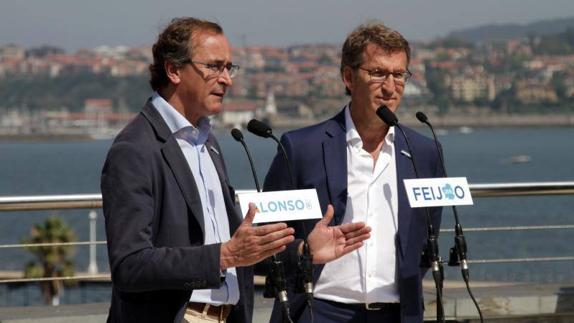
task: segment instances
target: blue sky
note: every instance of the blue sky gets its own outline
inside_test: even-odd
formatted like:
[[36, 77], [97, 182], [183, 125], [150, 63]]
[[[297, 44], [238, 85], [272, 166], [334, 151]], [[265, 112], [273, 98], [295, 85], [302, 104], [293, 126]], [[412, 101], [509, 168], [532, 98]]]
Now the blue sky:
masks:
[[127, 45], [132, 46], [152, 44], [159, 30], [172, 18], [178, 16], [193, 16], [217, 21], [222, 25], [233, 44], [285, 46], [294, 44], [319, 42], [340, 43], [355, 26], [368, 19], [379, 19], [402, 33], [410, 40], [428, 40], [444, 35], [453, 30], [488, 24], [515, 23], [522, 24], [544, 19], [574, 16], [574, 0], [541, 1], [537, 0], [317, 0], [237, 0], [233, 1], [149, 0], [0, 0], [0, 44], [15, 43], [27, 46], [50, 44], [70, 50], [81, 48], [91, 48], [101, 45]]

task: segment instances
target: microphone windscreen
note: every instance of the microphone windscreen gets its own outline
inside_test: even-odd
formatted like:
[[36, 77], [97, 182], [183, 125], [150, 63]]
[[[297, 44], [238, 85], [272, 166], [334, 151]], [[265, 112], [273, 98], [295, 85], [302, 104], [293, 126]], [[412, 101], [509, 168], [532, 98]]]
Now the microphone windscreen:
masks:
[[271, 136], [272, 132], [271, 128], [266, 124], [258, 120], [254, 119], [253, 119], [248, 122], [247, 127], [248, 131], [254, 134], [255, 135], [265, 138], [269, 138]]
[[234, 127], [231, 131], [231, 134], [234, 139], [239, 142], [241, 142], [243, 140], [243, 136], [240, 130], [235, 128]]
[[422, 123], [426, 123], [428, 122], [428, 118], [423, 112], [419, 111], [416, 114], [416, 118]]
[[398, 120], [396, 116], [389, 108], [384, 105], [382, 105], [377, 109], [376, 113], [387, 125], [391, 126], [395, 126], [398, 124]]

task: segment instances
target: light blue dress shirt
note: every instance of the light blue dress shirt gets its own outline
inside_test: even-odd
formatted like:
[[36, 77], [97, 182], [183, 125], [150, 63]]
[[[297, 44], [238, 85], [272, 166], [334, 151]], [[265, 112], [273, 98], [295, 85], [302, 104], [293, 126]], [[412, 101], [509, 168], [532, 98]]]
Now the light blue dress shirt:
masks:
[[[203, 211], [205, 234], [204, 245], [224, 242], [230, 239], [229, 222], [222, 191], [221, 185], [217, 171], [207, 149], [213, 149], [205, 144], [211, 128], [209, 119], [205, 117], [198, 122], [198, 127], [194, 127], [190, 122], [157, 93], [154, 93], [151, 102], [167, 124], [177, 141], [186, 159], [194, 178], [201, 200]], [[239, 291], [237, 275], [235, 268], [227, 268], [225, 275], [225, 281], [219, 289], [194, 290], [189, 301], [215, 305], [228, 304], [236, 304], [239, 299]]]

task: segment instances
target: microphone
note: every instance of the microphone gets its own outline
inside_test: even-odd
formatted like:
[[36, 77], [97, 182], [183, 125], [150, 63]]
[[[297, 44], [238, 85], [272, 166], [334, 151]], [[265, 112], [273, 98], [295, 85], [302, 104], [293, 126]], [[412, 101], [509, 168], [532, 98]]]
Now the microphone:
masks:
[[[376, 110], [376, 114], [390, 127], [391, 126], [399, 126], [398, 124], [398, 119], [394, 113], [387, 107], [383, 105]], [[402, 133], [402, 128], [398, 127], [400, 130]], [[408, 139], [407, 141], [407, 146], [408, 144]], [[410, 151], [410, 146], [409, 149]]]
[[272, 129], [266, 124], [256, 119], [253, 119], [248, 122], [247, 127], [248, 131], [260, 137], [267, 138], [271, 137], [277, 139], [273, 136], [272, 132]]
[[231, 134], [234, 139], [242, 144], [247, 155], [252, 172], [257, 191], [261, 193], [261, 189], [252, 158], [249, 150], [244, 140], [244, 138], [242, 132], [238, 129], [234, 128], [231, 130]]
[[[312, 262], [313, 257], [310, 251], [307, 239], [307, 230], [304, 222], [301, 222], [304, 233], [304, 237], [303, 252], [299, 260], [298, 287], [298, 292], [305, 292], [308, 301], [310, 304], [313, 297]], [[256, 119], [251, 119], [247, 125], [247, 129], [253, 134], [263, 138], [272, 138], [277, 144], [287, 165], [291, 188], [295, 190], [294, 178], [292, 166], [285, 149], [281, 142], [274, 136], [271, 128], [266, 124]]]
[[428, 118], [423, 112], [419, 111], [416, 114], [416, 118], [422, 123], [424, 123], [430, 126], [430, 127], [434, 134], [434, 130], [431, 124], [429, 123]]
[[[456, 266], [460, 265], [463, 279], [465, 282], [469, 295], [470, 295], [479, 314], [481, 321], [483, 320], [481, 311], [470, 289], [469, 280], [469, 270], [467, 260], [467, 246], [462, 227], [460, 223], [456, 206], [452, 205], [455, 222], [455, 237], [454, 241], [455, 245], [450, 249], [448, 265], [451, 266]], [[438, 153], [442, 169], [445, 177], [448, 177], [442, 151], [439, 146], [439, 143], [433, 127], [428, 118], [423, 112], [418, 111], [415, 116], [422, 123], [426, 124], [431, 130], [435, 144], [436, 149]]]
[[295, 187], [291, 162], [288, 157], [286, 151], [284, 147], [277, 137], [273, 135], [272, 130], [268, 125], [256, 119], [253, 119], [248, 122], [247, 126], [247, 130], [253, 134], [260, 137], [265, 138], [270, 138], [276, 142], [278, 146], [281, 150], [282, 154], [287, 165], [291, 188]]
[[[435, 282], [437, 298], [437, 321], [444, 322], [444, 311], [442, 299], [443, 270], [439, 254], [438, 240], [431, 220], [429, 209], [425, 208], [426, 212], [428, 236], [426, 249], [423, 253], [423, 260], [421, 265], [431, 265], [433, 276]], [[396, 126], [405, 138], [405, 141], [411, 157], [410, 159], [415, 173], [416, 178], [420, 178], [416, 165], [414, 152], [411, 147], [408, 137], [400, 125], [396, 116], [389, 108], [382, 104], [376, 111], [376, 113], [389, 127]]]
[[[467, 247], [461, 224], [460, 223], [456, 206], [452, 205], [455, 221], [455, 247], [451, 248], [449, 259], [449, 266], [456, 266], [461, 265], [462, 274], [465, 281], [468, 280], [469, 276], [467, 260]], [[441, 167], [445, 177], [448, 177], [442, 152], [438, 144], [438, 140], [435, 133], [434, 128], [429, 121], [427, 116], [422, 112], [418, 111], [416, 114], [416, 118], [422, 123], [428, 125], [431, 130], [435, 144], [436, 149], [439, 156]]]

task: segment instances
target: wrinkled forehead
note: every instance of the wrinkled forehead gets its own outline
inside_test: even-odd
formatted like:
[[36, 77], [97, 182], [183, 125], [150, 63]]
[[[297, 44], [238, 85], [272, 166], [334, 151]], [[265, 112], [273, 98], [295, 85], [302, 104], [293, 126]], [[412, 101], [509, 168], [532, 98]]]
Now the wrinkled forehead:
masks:
[[392, 62], [394, 66], [395, 65], [403, 65], [402, 67], [406, 69], [408, 66], [407, 55], [405, 50], [401, 48], [393, 48], [383, 47], [378, 45], [374, 43], [370, 43], [366, 45], [361, 54], [361, 61], [363, 65], [371, 63], [375, 63], [379, 64], [388, 62]]
[[199, 32], [191, 37], [190, 51], [189, 56], [195, 58], [200, 57], [216, 59], [220, 61], [231, 61], [231, 48], [225, 34], [205, 31], [203, 32]]

